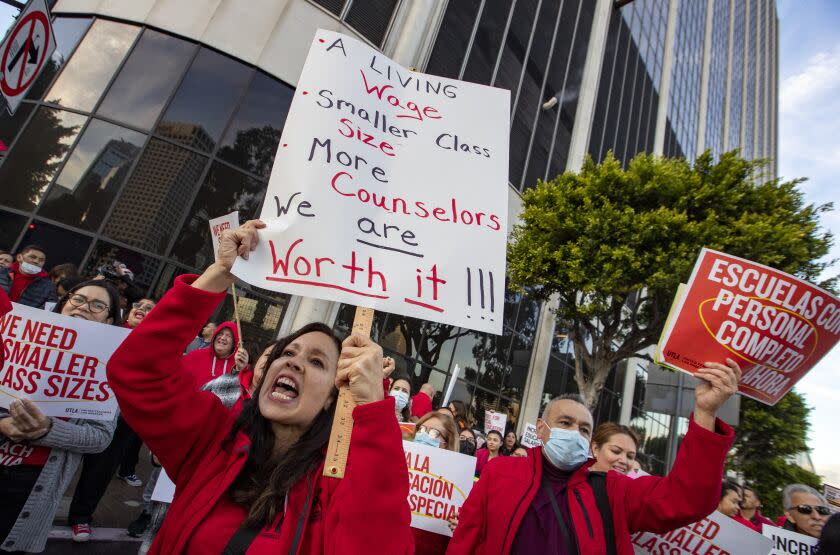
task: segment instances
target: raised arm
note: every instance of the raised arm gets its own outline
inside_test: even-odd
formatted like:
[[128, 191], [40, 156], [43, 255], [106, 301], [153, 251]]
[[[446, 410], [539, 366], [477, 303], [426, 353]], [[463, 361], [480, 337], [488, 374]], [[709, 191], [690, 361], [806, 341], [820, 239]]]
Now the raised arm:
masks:
[[410, 527], [411, 516], [408, 504], [409, 480], [401, 433], [394, 414], [395, 404], [392, 397], [384, 398], [382, 349], [366, 337], [354, 333], [344, 341], [338, 365], [336, 387], [348, 385], [357, 405], [353, 412], [354, 423], [345, 477], [338, 484], [328, 506], [329, 531], [325, 541], [325, 553], [332, 554], [378, 552], [398, 555], [414, 553], [413, 538]]
[[624, 506], [612, 508], [625, 511], [631, 532], [640, 531], [662, 532], [681, 527], [706, 517], [717, 508], [726, 456], [734, 438], [733, 429], [716, 417], [717, 412], [726, 400], [736, 392], [741, 374], [740, 368], [734, 360], [727, 359], [727, 364], [708, 363], [695, 374], [700, 380], [695, 393], [695, 410], [690, 419], [689, 428], [682, 442], [671, 472], [665, 478], [645, 477], [633, 480], [609, 473], [609, 479], [615, 480], [617, 488], [626, 490], [616, 499], [621, 499]]

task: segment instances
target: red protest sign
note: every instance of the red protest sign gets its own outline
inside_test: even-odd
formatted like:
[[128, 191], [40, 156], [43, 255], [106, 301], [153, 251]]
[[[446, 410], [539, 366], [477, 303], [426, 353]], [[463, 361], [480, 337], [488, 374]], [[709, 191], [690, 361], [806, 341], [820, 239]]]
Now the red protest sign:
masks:
[[728, 357], [737, 361], [744, 372], [738, 389], [742, 394], [770, 405], [777, 403], [840, 339], [840, 300], [824, 290], [789, 274], [744, 259], [703, 248], [683, 293], [676, 302], [657, 349], [657, 363], [693, 374], [705, 361], [722, 361]]

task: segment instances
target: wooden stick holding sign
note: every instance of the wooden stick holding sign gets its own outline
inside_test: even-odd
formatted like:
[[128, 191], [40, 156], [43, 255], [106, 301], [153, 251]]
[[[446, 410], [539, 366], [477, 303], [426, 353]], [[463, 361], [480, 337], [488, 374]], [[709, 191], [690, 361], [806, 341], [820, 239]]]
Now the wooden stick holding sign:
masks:
[[232, 295], [233, 301], [235, 322], [238, 336], [238, 348], [243, 348], [243, 338], [241, 328], [240, 318], [238, 308], [238, 298], [236, 292], [236, 287], [234, 283], [230, 288]]
[[[355, 406], [348, 384], [340, 388], [327, 450], [323, 475], [336, 478], [343, 478], [345, 473], [353, 425], [352, 413]], [[357, 306], [352, 327], [352, 331], [369, 337], [374, 313], [374, 309]]]

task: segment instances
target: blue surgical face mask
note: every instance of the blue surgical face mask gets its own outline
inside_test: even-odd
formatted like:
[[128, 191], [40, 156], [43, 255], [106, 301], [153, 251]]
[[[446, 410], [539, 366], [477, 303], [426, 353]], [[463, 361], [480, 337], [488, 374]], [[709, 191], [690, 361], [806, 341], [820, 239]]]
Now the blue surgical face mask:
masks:
[[428, 433], [424, 432], [417, 432], [414, 438], [414, 442], [426, 445], [437, 448], [439, 448], [440, 444], [440, 440], [436, 438], [431, 437]]
[[568, 430], [560, 428], [551, 428], [549, 440], [543, 443], [543, 451], [554, 466], [563, 471], [570, 471], [575, 469], [582, 465], [588, 458], [590, 450], [589, 441], [585, 438], [576, 430]]
[[396, 410], [402, 411], [407, 405], [409, 400], [409, 396], [406, 392], [398, 390], [393, 390], [390, 392], [390, 396], [395, 398]]

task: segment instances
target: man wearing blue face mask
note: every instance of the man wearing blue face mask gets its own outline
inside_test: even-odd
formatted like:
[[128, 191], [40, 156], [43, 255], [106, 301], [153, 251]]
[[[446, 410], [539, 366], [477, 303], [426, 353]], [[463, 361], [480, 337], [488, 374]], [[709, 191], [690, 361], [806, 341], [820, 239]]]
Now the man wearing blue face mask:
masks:
[[485, 554], [633, 555], [631, 534], [642, 531], [665, 532], [699, 521], [717, 508], [725, 458], [733, 439], [733, 430], [715, 416], [728, 397], [736, 392], [741, 373], [737, 363], [728, 358], [725, 364], [707, 363], [694, 375], [701, 380], [695, 391], [695, 409], [671, 472], [664, 478], [650, 476], [634, 479], [613, 471], [607, 473], [591, 472], [590, 441], [593, 428], [593, 416], [578, 395], [562, 395], [549, 402], [536, 426], [543, 446], [531, 449], [528, 458], [504, 457], [487, 466], [463, 506], [447, 555]]

